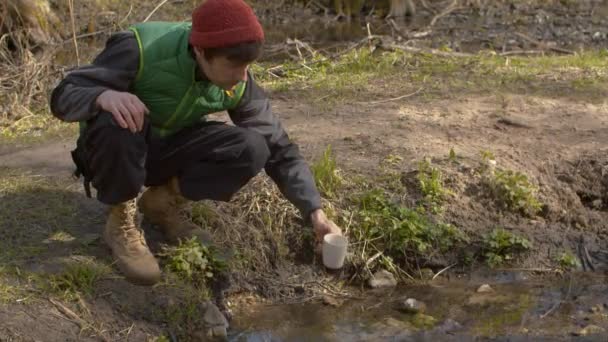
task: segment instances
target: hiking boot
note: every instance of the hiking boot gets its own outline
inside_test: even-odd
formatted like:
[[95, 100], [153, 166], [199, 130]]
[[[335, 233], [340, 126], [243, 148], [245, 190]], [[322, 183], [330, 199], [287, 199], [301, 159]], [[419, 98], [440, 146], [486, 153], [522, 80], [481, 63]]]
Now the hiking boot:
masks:
[[160, 280], [161, 272], [157, 261], [149, 249], [145, 240], [143, 231], [139, 226], [137, 220], [136, 200], [134, 199], [112, 206], [110, 210], [103, 236], [105, 242], [110, 248], [120, 270], [130, 282], [140, 285], [152, 285], [156, 283]]
[[181, 194], [177, 178], [173, 177], [168, 183], [160, 186], [153, 186], [147, 189], [140, 198], [138, 205], [145, 218], [151, 223], [160, 227], [168, 242], [175, 244], [189, 239], [195, 237], [204, 245], [209, 246], [212, 242], [211, 235], [200, 227], [192, 222], [190, 218], [191, 208], [191, 201], [185, 198]]

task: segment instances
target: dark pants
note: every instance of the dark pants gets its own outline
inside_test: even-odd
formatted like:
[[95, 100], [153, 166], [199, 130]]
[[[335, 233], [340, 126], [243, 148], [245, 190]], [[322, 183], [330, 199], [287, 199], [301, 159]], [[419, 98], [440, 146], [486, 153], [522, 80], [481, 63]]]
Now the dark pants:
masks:
[[253, 131], [216, 122], [205, 122], [183, 130], [166, 139], [161, 139], [151, 136], [147, 120], [143, 132], [134, 133], [120, 127], [114, 120], [110, 113], [101, 113], [88, 123], [82, 139], [86, 152], [84, 158], [89, 179], [96, 190], [98, 200], [109, 205], [120, 203], [136, 197], [143, 186], [154, 186], [164, 184], [172, 177], [177, 175], [182, 195], [191, 200], [200, 200], [204, 199], [227, 201], [252, 178], [261, 171], [270, 155], [269, 149], [263, 136]]

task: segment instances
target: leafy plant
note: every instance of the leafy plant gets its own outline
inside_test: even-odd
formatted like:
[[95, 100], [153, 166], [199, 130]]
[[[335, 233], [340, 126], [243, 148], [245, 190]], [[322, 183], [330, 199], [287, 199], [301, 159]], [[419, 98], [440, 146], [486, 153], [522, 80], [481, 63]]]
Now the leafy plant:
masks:
[[386, 255], [396, 257], [405, 257], [407, 253], [413, 253], [419, 255], [430, 252], [434, 249], [444, 252], [448, 250], [457, 243], [467, 239], [464, 233], [452, 225], [433, 222], [416, 211], [391, 202], [381, 190], [376, 189], [364, 194], [360, 199], [360, 209], [358, 213], [359, 229], [357, 238], [361, 241], [366, 240], [372, 243], [378, 250], [383, 251]]
[[333, 197], [338, 189], [342, 184], [343, 180], [338, 171], [336, 160], [332, 153], [331, 146], [328, 146], [324, 152], [322, 158], [313, 164], [311, 168], [314, 176], [315, 181], [320, 191], [325, 195], [329, 197]]
[[504, 206], [513, 211], [519, 211], [527, 215], [534, 216], [542, 209], [542, 203], [536, 197], [537, 188], [529, 182], [527, 176], [519, 172], [515, 172], [510, 170], [496, 170], [492, 182], [492, 187], [497, 198]]
[[181, 278], [186, 280], [204, 283], [208, 280], [214, 277], [217, 272], [226, 269], [226, 263], [218, 259], [212, 248], [201, 245], [199, 241], [195, 238], [191, 238], [175, 247], [167, 248], [162, 254], [167, 260], [167, 265], [168, 269], [176, 274]]
[[428, 160], [424, 160], [419, 163], [419, 168], [417, 177], [419, 182], [420, 188], [426, 203], [430, 208], [433, 213], [438, 213], [441, 209], [441, 205], [446, 198], [452, 193], [444, 187], [441, 171], [437, 168], [432, 166]]
[[558, 261], [561, 267], [566, 270], [570, 269], [574, 269], [580, 267], [581, 265], [579, 260], [575, 255], [568, 251], [567, 252], [563, 252], [558, 259]]
[[513, 260], [517, 254], [524, 252], [530, 249], [532, 245], [527, 239], [516, 235], [503, 229], [499, 228], [494, 230], [484, 238], [484, 242], [485, 256], [486, 260], [491, 267], [495, 267], [502, 264]]

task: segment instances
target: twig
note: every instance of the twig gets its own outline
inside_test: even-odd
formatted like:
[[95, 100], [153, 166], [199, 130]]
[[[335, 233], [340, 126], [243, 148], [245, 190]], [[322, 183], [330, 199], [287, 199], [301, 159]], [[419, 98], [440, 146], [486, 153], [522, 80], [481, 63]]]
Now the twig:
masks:
[[515, 35], [533, 44], [542, 48], [542, 49], [549, 50], [566, 54], [575, 54], [575, 52], [570, 50], [557, 47], [554, 47], [548, 46], [542, 42], [532, 38], [529, 36], [523, 33], [516, 32]]
[[387, 19], [387, 20], [389, 24], [398, 34], [398, 35], [404, 39], [409, 40], [414, 39], [418, 39], [426, 37], [432, 33], [432, 30], [428, 30], [414, 33], [410, 34], [403, 32], [392, 18]]
[[512, 51], [507, 51], [499, 54], [499, 56], [505, 56], [518, 55], [522, 55], [543, 54], [547, 52], [543, 50], [514, 50]]
[[444, 272], [457, 265], [457, 263], [455, 263], [453, 264], [448, 266], [438, 272], [433, 276], [431, 280], [434, 280], [440, 275]]
[[366, 102], [357, 102], [355, 103], [361, 104], [365, 104], [370, 105], [383, 103], [395, 101], [405, 98], [413, 96], [419, 93], [423, 88], [419, 88], [418, 90], [412, 93], [393, 98], [383, 100]]
[[441, 12], [433, 17], [429, 24], [429, 27], [431, 27], [441, 18], [449, 14], [455, 10], [460, 8], [456, 5], [458, 4], [458, 0], [454, 0], [452, 3]]
[[80, 66], [80, 59], [78, 45], [76, 37], [76, 32], [74, 14], [73, 0], [68, 0], [68, 3], [71, 21], [73, 41], [74, 44], [77, 61], [77, 66]]
[[62, 313], [68, 318], [77, 324], [83, 330], [89, 328], [96, 332], [101, 338], [105, 342], [111, 341], [100, 331], [86, 321], [80, 317], [70, 309], [65, 306], [59, 302], [49, 297], [49, 301], [56, 306], [58, 310]]
[[426, 54], [431, 54], [444, 57], [470, 57], [475, 56], [469, 53], [451, 52], [442, 51], [435, 49], [427, 49], [429, 50], [424, 49], [407, 46], [405, 46], [394, 44], [390, 44], [387, 46], [382, 47], [386, 49], [400, 50], [413, 53]]
[[555, 310], [563, 303], [568, 300], [569, 295], [570, 296], [572, 284], [572, 275], [570, 275], [570, 278], [568, 290], [566, 295], [564, 299], [559, 301], [545, 313], [539, 317], [541, 318], [539, 319], [543, 319], [549, 315]]
[[498, 268], [497, 271], [501, 271], [522, 272], [526, 272], [551, 273], [561, 273], [561, 271], [557, 269], [543, 268]]
[[168, 0], [164, 0], [156, 6], [148, 15], [143, 21], [143, 22], [147, 22], [155, 12], [167, 2], [168, 2]]
[[367, 267], [375, 260], [383, 254], [383, 252], [381, 251], [379, 252], [378, 252], [373, 256], [368, 259], [365, 264], [365, 267]]

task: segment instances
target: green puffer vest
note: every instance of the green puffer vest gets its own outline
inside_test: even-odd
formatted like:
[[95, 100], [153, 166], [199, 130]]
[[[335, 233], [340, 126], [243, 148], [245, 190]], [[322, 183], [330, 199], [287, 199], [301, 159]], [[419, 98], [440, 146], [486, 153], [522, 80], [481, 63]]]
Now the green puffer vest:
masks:
[[153, 135], [161, 137], [168, 137], [183, 129], [204, 120], [207, 114], [223, 111], [237, 106], [245, 90], [246, 82], [239, 83], [233, 91], [226, 91], [207, 80], [196, 81], [197, 64], [190, 51], [188, 41], [191, 28], [191, 23], [151, 22], [133, 25], [129, 28], [135, 33], [139, 45], [140, 55], [139, 70], [131, 91], [145, 104], [150, 111], [149, 116]]

